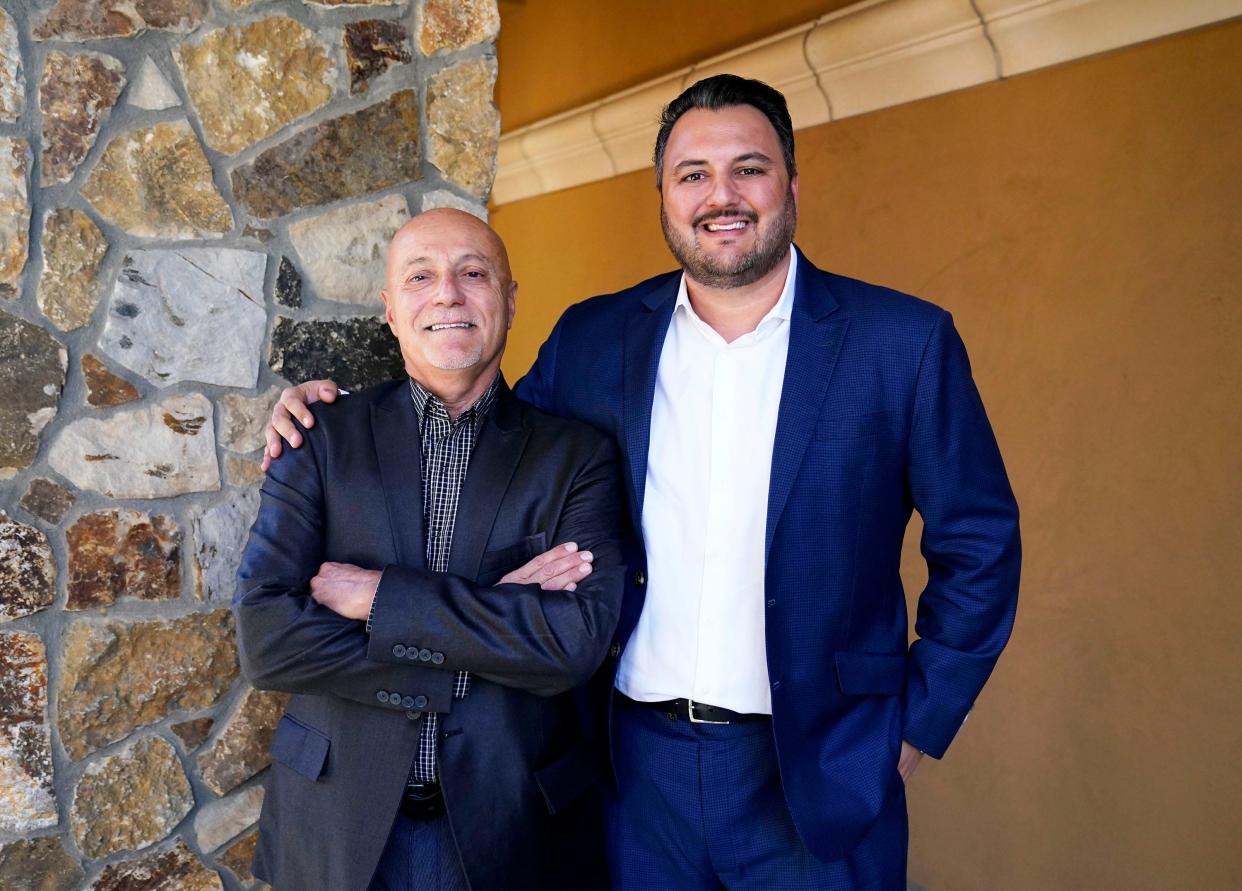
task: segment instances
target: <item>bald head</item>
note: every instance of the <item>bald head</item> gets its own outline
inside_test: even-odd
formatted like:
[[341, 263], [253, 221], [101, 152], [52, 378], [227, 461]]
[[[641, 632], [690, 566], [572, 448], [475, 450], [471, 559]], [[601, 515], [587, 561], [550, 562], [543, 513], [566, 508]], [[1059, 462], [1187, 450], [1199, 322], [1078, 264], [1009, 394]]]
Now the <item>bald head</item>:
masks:
[[438, 208], [423, 212], [408, 221], [395, 233], [388, 246], [386, 276], [391, 286], [392, 277], [397, 266], [407, 265], [420, 258], [419, 246], [447, 243], [472, 244], [480, 258], [489, 264], [504, 283], [512, 283], [512, 277], [506, 248], [500, 237], [489, 225], [473, 215], [455, 208]]
[[399, 341], [408, 373], [453, 410], [467, 407], [488, 387], [497, 374], [508, 331], [514, 315], [516, 290], [503, 241], [486, 223], [463, 211], [445, 208], [428, 211], [410, 220], [396, 232], [389, 245], [385, 288], [381, 291], [390, 328]]

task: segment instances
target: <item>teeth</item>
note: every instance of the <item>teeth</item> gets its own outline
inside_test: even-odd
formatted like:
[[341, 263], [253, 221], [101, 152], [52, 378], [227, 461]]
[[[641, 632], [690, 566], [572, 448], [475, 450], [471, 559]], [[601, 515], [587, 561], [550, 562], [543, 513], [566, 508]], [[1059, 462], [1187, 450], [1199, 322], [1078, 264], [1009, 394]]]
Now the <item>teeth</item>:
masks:
[[723, 231], [734, 230], [743, 228], [746, 224], [744, 221], [737, 221], [737, 222], [726, 224], [714, 224], [710, 223], [706, 224], [707, 231]]
[[435, 331], [456, 328], [467, 328], [471, 327], [471, 323], [465, 322], [459, 322], [457, 323], [452, 323], [434, 324], [430, 326], [430, 330]]

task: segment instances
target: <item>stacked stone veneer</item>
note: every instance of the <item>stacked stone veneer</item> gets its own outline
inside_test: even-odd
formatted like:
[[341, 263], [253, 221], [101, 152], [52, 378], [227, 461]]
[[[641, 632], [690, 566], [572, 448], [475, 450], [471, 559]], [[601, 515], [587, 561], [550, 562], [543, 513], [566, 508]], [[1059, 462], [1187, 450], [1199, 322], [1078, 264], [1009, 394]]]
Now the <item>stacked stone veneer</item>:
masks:
[[249, 688], [240, 678], [230, 604], [241, 546], [257, 507], [262, 422], [282, 381], [329, 375], [353, 387], [392, 377], [401, 367], [378, 297], [386, 240], [407, 217], [431, 206], [454, 205], [482, 215], [494, 173], [499, 121], [492, 99], [498, 17], [494, 0], [4, 0], [0, 5], [0, 888], [238, 888], [255, 884], [248, 870], [270, 736], [285, 699]]

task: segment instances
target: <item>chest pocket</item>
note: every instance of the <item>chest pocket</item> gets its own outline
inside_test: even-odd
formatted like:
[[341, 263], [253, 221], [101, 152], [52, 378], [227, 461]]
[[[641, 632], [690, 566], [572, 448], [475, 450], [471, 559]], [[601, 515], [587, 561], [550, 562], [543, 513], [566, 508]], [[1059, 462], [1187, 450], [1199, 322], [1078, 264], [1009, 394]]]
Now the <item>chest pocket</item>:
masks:
[[477, 580], [480, 584], [487, 586], [495, 585], [506, 574], [520, 567], [539, 554], [547, 550], [547, 535], [544, 531], [528, 536], [511, 545], [487, 551], [483, 554], [480, 564], [479, 576]]
[[896, 414], [888, 411], [877, 411], [851, 416], [821, 416], [815, 430], [815, 439], [820, 440], [846, 440], [863, 438], [890, 437], [896, 434], [898, 426], [898, 418]]

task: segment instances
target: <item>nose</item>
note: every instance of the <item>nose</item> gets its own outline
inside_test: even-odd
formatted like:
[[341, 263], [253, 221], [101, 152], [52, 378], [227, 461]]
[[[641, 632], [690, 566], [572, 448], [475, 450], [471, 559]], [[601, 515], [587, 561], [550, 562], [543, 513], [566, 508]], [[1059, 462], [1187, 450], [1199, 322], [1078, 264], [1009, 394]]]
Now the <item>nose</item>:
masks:
[[712, 181], [712, 186], [708, 199], [709, 206], [716, 207], [733, 207], [739, 203], [740, 194], [731, 176], [715, 176]]
[[451, 306], [458, 305], [464, 302], [464, 298], [456, 276], [448, 275], [441, 278], [432, 301], [435, 306]]

